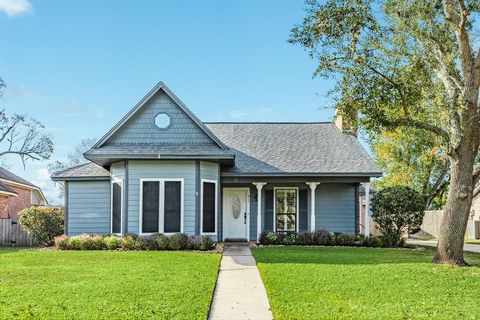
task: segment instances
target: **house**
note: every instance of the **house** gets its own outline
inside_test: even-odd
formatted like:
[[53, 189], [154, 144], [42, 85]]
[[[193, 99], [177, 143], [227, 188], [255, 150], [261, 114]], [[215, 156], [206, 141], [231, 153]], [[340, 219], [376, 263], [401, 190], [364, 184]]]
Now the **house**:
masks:
[[359, 185], [381, 175], [381, 171], [353, 135], [345, 133], [333, 123], [299, 123], [229, 122], [207, 123], [200, 121], [165, 84], [159, 83], [83, 156], [91, 162], [53, 173], [52, 180], [65, 182], [66, 233], [70, 235], [85, 233], [96, 234], [133, 232], [139, 234], [184, 232], [191, 235], [207, 234], [218, 240], [240, 239], [255, 241], [262, 230], [289, 231], [326, 229], [333, 232], [357, 233], [359, 225], [358, 191]]
[[18, 222], [18, 212], [33, 205], [47, 205], [47, 201], [41, 189], [28, 181], [3, 168], [0, 168], [0, 219], [11, 219], [15, 222]]

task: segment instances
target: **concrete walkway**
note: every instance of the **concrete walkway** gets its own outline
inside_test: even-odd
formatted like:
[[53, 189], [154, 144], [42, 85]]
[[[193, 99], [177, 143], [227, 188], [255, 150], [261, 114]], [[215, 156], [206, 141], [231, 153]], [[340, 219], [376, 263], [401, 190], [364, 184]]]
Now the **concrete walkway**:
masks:
[[[407, 244], [418, 245], [437, 247], [437, 241], [435, 240], [418, 240], [408, 239], [406, 242]], [[464, 244], [464, 251], [474, 252], [476, 253], [480, 253], [480, 245], [470, 244]]]
[[225, 243], [224, 250], [209, 317], [209, 319], [273, 319], [266, 292], [254, 259], [247, 243]]

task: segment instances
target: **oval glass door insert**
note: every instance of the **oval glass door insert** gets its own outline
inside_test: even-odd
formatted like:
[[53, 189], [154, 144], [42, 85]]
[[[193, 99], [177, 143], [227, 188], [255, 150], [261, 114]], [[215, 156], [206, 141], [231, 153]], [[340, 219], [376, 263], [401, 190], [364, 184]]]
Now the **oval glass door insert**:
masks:
[[238, 195], [234, 195], [233, 194], [231, 204], [232, 202], [232, 213], [235, 219], [238, 219], [241, 213], [241, 201]]

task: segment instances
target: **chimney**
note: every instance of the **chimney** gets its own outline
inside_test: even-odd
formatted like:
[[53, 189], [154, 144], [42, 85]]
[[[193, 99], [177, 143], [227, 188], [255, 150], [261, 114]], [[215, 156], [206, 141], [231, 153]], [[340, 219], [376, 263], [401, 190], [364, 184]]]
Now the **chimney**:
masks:
[[349, 134], [351, 134], [357, 137], [358, 119], [358, 112], [355, 110], [348, 110], [346, 116], [342, 111], [341, 113], [337, 107], [335, 110], [334, 122], [336, 126], [340, 129], [342, 133]]

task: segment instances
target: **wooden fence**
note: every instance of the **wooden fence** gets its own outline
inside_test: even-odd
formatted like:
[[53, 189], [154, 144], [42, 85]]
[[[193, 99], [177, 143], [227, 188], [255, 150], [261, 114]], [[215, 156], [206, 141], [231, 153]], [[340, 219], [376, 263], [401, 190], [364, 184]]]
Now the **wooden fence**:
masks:
[[17, 247], [25, 246], [31, 246], [35, 244], [31, 236], [16, 222], [11, 219], [0, 219], [0, 246], [19, 246]]

